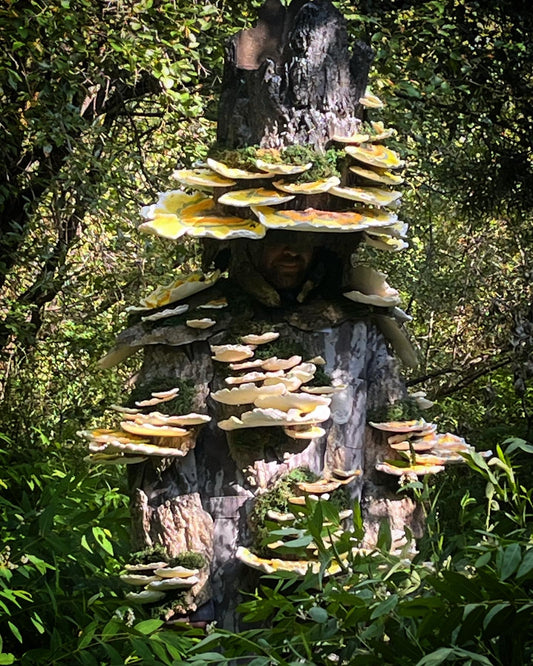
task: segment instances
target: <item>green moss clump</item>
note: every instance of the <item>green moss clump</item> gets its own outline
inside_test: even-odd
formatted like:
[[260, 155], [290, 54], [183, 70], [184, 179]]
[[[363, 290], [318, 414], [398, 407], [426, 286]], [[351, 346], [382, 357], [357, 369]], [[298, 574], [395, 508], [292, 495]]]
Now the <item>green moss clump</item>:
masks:
[[294, 182], [301, 183], [312, 182], [321, 179], [325, 179], [334, 176], [339, 177], [344, 153], [333, 148], [329, 149], [324, 153], [319, 153], [310, 146], [295, 145], [290, 146], [283, 150], [283, 156], [288, 163], [295, 164], [304, 164], [312, 161], [313, 166], [309, 170], [297, 175]]
[[306, 386], [331, 386], [331, 378], [324, 370], [322, 366], [317, 366], [317, 368], [313, 378]]
[[157, 545], [135, 552], [131, 556], [129, 561], [133, 564], [149, 564], [155, 562], [167, 562], [170, 567], [181, 566], [191, 569], [200, 569], [207, 565], [206, 558], [200, 553], [192, 551], [185, 551], [174, 557], [170, 557], [162, 544]]
[[237, 168], [254, 171], [258, 169], [255, 164], [257, 159], [262, 159], [267, 162], [276, 163], [284, 163], [294, 165], [302, 165], [310, 162], [314, 165], [307, 171], [296, 176], [294, 182], [303, 183], [333, 176], [339, 176], [342, 168], [342, 162], [345, 158], [344, 152], [331, 148], [324, 153], [319, 152], [309, 145], [292, 145], [281, 150], [260, 148], [259, 146], [248, 146], [243, 148], [229, 149], [215, 145], [209, 152], [209, 157], [221, 162], [231, 168]]
[[261, 359], [267, 359], [274, 356], [286, 359], [296, 355], [301, 356], [304, 360], [309, 357], [309, 353], [305, 349], [301, 343], [290, 341], [286, 341], [280, 338], [266, 345], [262, 345], [255, 350], [255, 357]]
[[248, 146], [243, 148], [233, 149], [228, 149], [215, 145], [209, 152], [208, 157], [220, 162], [230, 168], [235, 168], [256, 171], [255, 160], [258, 159], [259, 146]]
[[176, 556], [168, 559], [169, 565], [170, 567], [181, 566], [190, 569], [201, 569], [207, 565], [207, 559], [200, 553], [192, 551], [185, 551]]
[[287, 438], [282, 429], [278, 427], [255, 427], [236, 430], [231, 433], [230, 445], [230, 449], [238, 450], [246, 449], [258, 452], [268, 449], [275, 449], [281, 447], [287, 447]]
[[297, 484], [303, 482], [314, 482], [319, 477], [306, 468], [297, 468], [279, 480], [272, 489], [256, 498], [253, 509], [249, 518], [249, 523], [253, 538], [253, 551], [260, 556], [272, 557], [272, 551], [266, 547], [267, 538], [269, 530], [265, 523], [267, 519], [267, 513], [271, 510], [283, 513], [290, 512], [289, 498], [294, 496], [297, 492]]
[[[195, 392], [194, 382], [189, 379], [176, 378], [171, 380], [169, 379], [155, 378], [154, 380], [135, 387], [129, 397], [125, 404], [129, 407], [135, 407], [135, 402], [145, 400], [150, 398], [153, 392], [165, 391], [177, 387], [180, 389], [176, 396], [171, 400], [165, 402], [159, 403], [156, 407], [158, 411], [164, 414], [184, 414], [192, 411]], [[154, 407], [148, 407], [141, 410], [146, 413], [154, 410]]]
[[156, 546], [147, 548], [133, 553], [130, 557], [130, 562], [133, 564], [149, 564], [155, 562], [168, 561], [168, 556], [165, 549], [161, 544], [157, 544]]

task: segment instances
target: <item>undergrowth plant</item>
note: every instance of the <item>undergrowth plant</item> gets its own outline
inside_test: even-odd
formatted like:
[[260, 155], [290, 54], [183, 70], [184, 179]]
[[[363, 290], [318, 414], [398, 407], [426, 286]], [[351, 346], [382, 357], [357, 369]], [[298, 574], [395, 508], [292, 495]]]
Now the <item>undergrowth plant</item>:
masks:
[[25, 666], [41, 666], [50, 664], [96, 666], [131, 663], [170, 664], [181, 658], [197, 640], [198, 631], [181, 632], [162, 630], [163, 620], [154, 619], [140, 607], [133, 607], [123, 599], [125, 590], [119, 583], [118, 573], [129, 552], [129, 525], [128, 498], [121, 484], [123, 475], [110, 468], [71, 470], [67, 456], [49, 441], [43, 449], [28, 453], [24, 462], [8, 451], [8, 443], [0, 453], [0, 665], [19, 663]]
[[[195, 664], [242, 662], [253, 666], [340, 665], [371, 665], [434, 666], [444, 663], [479, 664], [486, 666], [520, 666], [533, 661], [533, 639], [530, 628], [533, 617], [532, 584], [533, 580], [532, 491], [518, 480], [523, 467], [530, 466], [533, 447], [516, 438], [497, 448], [495, 456], [488, 461], [476, 453], [464, 457], [474, 479], [480, 479], [485, 487], [483, 505], [478, 505], [468, 489], [456, 498], [456, 535], [439, 537], [439, 502], [450, 503], [450, 496], [432, 498], [431, 484], [418, 482], [404, 487], [404, 492], [414, 493], [428, 508], [428, 535], [413, 560], [404, 553], [390, 555], [391, 537], [386, 527], [382, 528], [376, 550], [368, 555], [357, 550], [362, 527], [356, 512], [356, 527], [332, 547], [322, 538], [324, 518], [331, 522], [331, 507], [317, 502], [308, 518], [307, 529], [318, 547], [322, 569], [317, 575], [310, 572], [302, 579], [286, 572], [264, 576], [262, 586], [240, 607], [244, 619], [254, 627], [237, 634], [215, 630], [196, 647], [186, 663]], [[336, 560], [342, 572], [334, 576], [325, 576], [325, 570]]]

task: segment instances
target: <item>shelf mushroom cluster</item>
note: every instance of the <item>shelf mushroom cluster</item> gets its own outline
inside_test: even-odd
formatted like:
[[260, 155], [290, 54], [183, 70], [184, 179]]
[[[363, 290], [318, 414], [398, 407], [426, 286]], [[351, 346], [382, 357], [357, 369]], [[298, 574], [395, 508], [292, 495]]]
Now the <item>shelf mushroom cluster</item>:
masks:
[[346, 387], [341, 386], [305, 387], [314, 377], [318, 365], [325, 362], [320, 356], [303, 363], [301, 355], [294, 355], [286, 359], [281, 359], [274, 356], [266, 359], [253, 358], [256, 347], [276, 340], [280, 333], [272, 331], [257, 335], [248, 335], [241, 338], [242, 344], [212, 345], [213, 360], [227, 364], [234, 375], [224, 378], [228, 386], [210, 394], [215, 401], [228, 405], [254, 405], [252, 409], [218, 422], [219, 428], [229, 431], [247, 428], [280, 426], [288, 436], [294, 439], [311, 439], [324, 435], [325, 431], [318, 425], [329, 419], [331, 398], [327, 395]]
[[120, 580], [127, 585], [143, 589], [137, 592], [132, 591], [126, 594], [126, 600], [142, 604], [155, 603], [163, 600], [167, 592], [172, 592], [189, 589], [199, 582], [198, 569], [191, 569], [181, 566], [170, 567], [167, 562], [155, 562], [146, 564], [126, 564], [124, 572], [120, 574]]
[[191, 413], [180, 415], [167, 415], [157, 411], [143, 412], [142, 410], [174, 399], [179, 391], [178, 387], [165, 391], [152, 393], [149, 399], [136, 402], [136, 408], [129, 408], [112, 404], [111, 409], [120, 413], [122, 420], [119, 429], [96, 429], [79, 431], [78, 435], [88, 440], [89, 455], [85, 458], [87, 462], [102, 464], [134, 464], [145, 461], [149, 457], [183, 457], [195, 446], [194, 428], [210, 421], [211, 417], [204, 414]]
[[[405, 227], [388, 207], [397, 206], [402, 192], [391, 188], [402, 184], [403, 178], [394, 172], [405, 165], [396, 152], [382, 145], [383, 141], [394, 135], [395, 131], [384, 127], [383, 122], [372, 122], [350, 136], [332, 135], [331, 142], [342, 147], [350, 165], [341, 179], [335, 175], [310, 181], [301, 177], [313, 167], [312, 160], [304, 164], [293, 163], [274, 149], [259, 149], [251, 167], [243, 168], [234, 167], [211, 157], [197, 168], [176, 170], [173, 175], [182, 187], [195, 191], [191, 195], [182, 189], [160, 193], [157, 203], [142, 208], [141, 214], [144, 220], [139, 227], [141, 231], [176, 240], [184, 235], [229, 240], [237, 238], [262, 239], [268, 229], [278, 229], [342, 233], [351, 232], [364, 232], [365, 241], [376, 247], [393, 251], [405, 248]], [[309, 208], [299, 211], [298, 197], [328, 193], [332, 210]], [[360, 102], [370, 108], [381, 108], [384, 104], [373, 95], [366, 95]]]
[[[435, 474], [444, 470], [447, 464], [464, 462], [463, 454], [473, 453], [475, 449], [462, 438], [449, 433], [438, 433], [436, 424], [426, 422], [423, 418], [409, 421], [397, 421], [378, 423], [370, 422], [371, 426], [378, 430], [389, 433], [387, 440], [391, 453], [397, 453], [402, 457], [395, 459], [389, 459], [376, 463], [376, 470], [387, 474], [410, 479], [429, 474]], [[492, 451], [484, 451], [480, 454], [487, 458], [491, 455]]]
[[[280, 538], [269, 542], [267, 546], [277, 557], [261, 557], [244, 547], [239, 547], [237, 551], [237, 558], [250, 567], [266, 573], [272, 573], [276, 571], [290, 571], [302, 576], [310, 569], [316, 574], [320, 569], [320, 563], [318, 559], [318, 548], [312, 540], [306, 545], [295, 549], [290, 542], [295, 537], [289, 529], [286, 539]], [[273, 527], [295, 527], [294, 532], [296, 533], [299, 520], [298, 509], [320, 501], [328, 501], [332, 493], [343, 486], [352, 482], [361, 474], [361, 470], [334, 470], [330, 475], [312, 482], [301, 482], [296, 484], [296, 490], [298, 494], [288, 499], [289, 504], [295, 507], [295, 513], [289, 511], [284, 513], [272, 510], [267, 511], [266, 517]], [[324, 542], [335, 544], [344, 532], [340, 523], [335, 530], [329, 529], [333, 526], [326, 521], [323, 526], [325, 533], [323, 537]], [[325, 573], [330, 575], [340, 572], [341, 566], [335, 561], [330, 566]], [[347, 509], [339, 512], [339, 520], [344, 521], [352, 516], [352, 510]], [[344, 554], [340, 558], [346, 558], [348, 554]], [[356, 549], [360, 552], [367, 552], [360, 549]]]

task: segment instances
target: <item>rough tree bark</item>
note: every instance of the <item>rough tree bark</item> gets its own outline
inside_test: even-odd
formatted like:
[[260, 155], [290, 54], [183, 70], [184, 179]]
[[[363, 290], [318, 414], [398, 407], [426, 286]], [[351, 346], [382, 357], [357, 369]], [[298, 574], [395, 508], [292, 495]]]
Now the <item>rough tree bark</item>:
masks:
[[345, 20], [328, 0], [307, 1], [295, 0], [286, 8], [279, 0], [267, 0], [260, 13], [260, 17], [256, 27], [239, 33], [227, 43], [224, 76], [218, 116], [218, 142], [230, 148], [258, 144], [264, 147], [281, 147], [294, 144], [312, 145], [320, 151], [335, 133], [349, 135], [354, 132], [361, 117], [362, 108], [358, 101], [365, 91], [369, 68], [373, 58], [372, 51], [366, 44], [359, 42], [349, 51]]

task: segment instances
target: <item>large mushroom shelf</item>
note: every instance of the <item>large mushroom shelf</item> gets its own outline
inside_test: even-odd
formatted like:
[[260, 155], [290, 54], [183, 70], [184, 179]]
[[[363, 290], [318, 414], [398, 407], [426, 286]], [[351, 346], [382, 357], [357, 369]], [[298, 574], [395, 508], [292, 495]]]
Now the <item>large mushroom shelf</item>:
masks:
[[[415, 480], [420, 476], [439, 473], [445, 470], [446, 465], [464, 462], [464, 456], [474, 451], [473, 447], [462, 438], [449, 433], [438, 433], [436, 424], [426, 422], [423, 418], [409, 421], [395, 421], [378, 423], [370, 422], [372, 427], [387, 434], [388, 452], [388, 458], [376, 463], [375, 467], [380, 472], [399, 477], [405, 481]], [[484, 451], [479, 453], [485, 457], [489, 457], [493, 452]]]
[[136, 403], [136, 408], [129, 408], [114, 404], [110, 408], [119, 413], [122, 420], [118, 429], [98, 429], [79, 431], [78, 435], [88, 440], [89, 453], [85, 460], [90, 463], [109, 464], [135, 464], [146, 461], [150, 456], [161, 458], [183, 457], [194, 447], [196, 439], [195, 434], [196, 428], [208, 422], [212, 419], [206, 414], [191, 413], [179, 415], [167, 415], [156, 410], [146, 412], [146, 408], [154, 407], [174, 399], [179, 392], [179, 388], [173, 388], [166, 391], [152, 393], [150, 398]]

